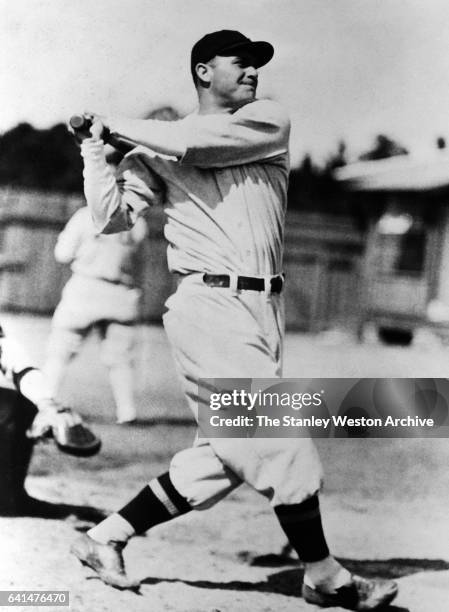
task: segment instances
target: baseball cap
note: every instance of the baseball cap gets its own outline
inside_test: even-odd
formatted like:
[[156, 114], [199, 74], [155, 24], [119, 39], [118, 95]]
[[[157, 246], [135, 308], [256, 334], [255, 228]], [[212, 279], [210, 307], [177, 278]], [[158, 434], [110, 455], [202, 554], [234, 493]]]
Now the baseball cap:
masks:
[[240, 32], [232, 30], [221, 30], [206, 35], [193, 45], [191, 56], [191, 70], [193, 78], [195, 79], [195, 68], [198, 63], [207, 62], [217, 55], [223, 56], [238, 55], [239, 52], [248, 51], [256, 60], [256, 67], [258, 68], [269, 62], [273, 56], [274, 52], [274, 48], [270, 43], [263, 41], [252, 41]]

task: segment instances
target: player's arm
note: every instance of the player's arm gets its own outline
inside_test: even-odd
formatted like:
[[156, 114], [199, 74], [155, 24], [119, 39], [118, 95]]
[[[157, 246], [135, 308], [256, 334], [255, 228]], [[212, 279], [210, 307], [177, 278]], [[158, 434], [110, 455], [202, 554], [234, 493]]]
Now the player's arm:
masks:
[[135, 120], [116, 118], [106, 120], [109, 128], [114, 135], [131, 139], [160, 153], [174, 156], [186, 164], [201, 167], [225, 167], [231, 165], [238, 165], [272, 158], [287, 153], [290, 124], [289, 120], [279, 104], [269, 100], [259, 100], [244, 106], [233, 114], [194, 115], [183, 120], [168, 122], [152, 120]]
[[51, 393], [43, 373], [38, 369], [19, 343], [9, 337], [0, 336], [0, 368], [5, 377], [15, 386], [18, 391], [36, 405], [39, 409], [45, 405], [47, 401], [51, 399]]
[[218, 168], [255, 162], [262, 162], [288, 153], [288, 146], [290, 127], [290, 121], [280, 105], [270, 100], [259, 100], [244, 106], [233, 114], [211, 115], [197, 115], [190, 118], [187, 140], [186, 152], [182, 158], [181, 163], [205, 168], [214, 167]]
[[82, 239], [85, 225], [85, 209], [80, 209], [71, 217], [57, 239], [54, 252], [55, 258], [59, 263], [67, 264], [72, 262], [76, 257], [78, 251], [82, 243]]
[[87, 203], [97, 230], [104, 233], [114, 233], [127, 230], [134, 226], [138, 217], [146, 211], [150, 205], [161, 202], [163, 198], [163, 186], [160, 181], [151, 171], [140, 155], [133, 152], [127, 155], [119, 165], [115, 175], [106, 161], [103, 141], [91, 138], [83, 141], [81, 145], [81, 152], [84, 162], [84, 191]]

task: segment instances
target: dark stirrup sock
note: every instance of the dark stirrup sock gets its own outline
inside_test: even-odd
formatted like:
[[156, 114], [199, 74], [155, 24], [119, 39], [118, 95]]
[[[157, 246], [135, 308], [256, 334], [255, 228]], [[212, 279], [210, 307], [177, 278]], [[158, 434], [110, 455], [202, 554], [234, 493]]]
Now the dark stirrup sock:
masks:
[[314, 562], [323, 560], [329, 555], [329, 551], [324, 534], [322, 525], [318, 495], [316, 495], [299, 504], [285, 505], [276, 506], [274, 509], [281, 526], [287, 537], [291, 545], [297, 553], [301, 561], [306, 562]]
[[186, 513], [192, 509], [190, 505], [187, 501], [174, 487], [167, 472], [152, 481], [146, 486], [127, 504], [117, 513], [128, 522], [134, 529], [137, 534], [143, 533], [156, 525], [167, 521], [175, 517]]

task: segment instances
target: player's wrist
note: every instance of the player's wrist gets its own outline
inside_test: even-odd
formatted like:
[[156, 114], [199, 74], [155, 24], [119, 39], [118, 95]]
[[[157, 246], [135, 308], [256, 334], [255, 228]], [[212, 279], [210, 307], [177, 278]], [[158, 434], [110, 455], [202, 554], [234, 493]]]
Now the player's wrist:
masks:
[[83, 157], [89, 157], [94, 156], [100, 154], [104, 151], [104, 141], [101, 139], [95, 139], [94, 137], [90, 137], [84, 139], [81, 144], [81, 153]]
[[97, 169], [102, 169], [107, 168], [106, 154], [103, 140], [86, 139], [80, 146], [81, 155], [84, 162], [84, 167], [86, 171]]
[[63, 406], [53, 398], [49, 397], [45, 397], [36, 402], [36, 406], [39, 412], [45, 412], [49, 414], [52, 413], [56, 414], [65, 410]]

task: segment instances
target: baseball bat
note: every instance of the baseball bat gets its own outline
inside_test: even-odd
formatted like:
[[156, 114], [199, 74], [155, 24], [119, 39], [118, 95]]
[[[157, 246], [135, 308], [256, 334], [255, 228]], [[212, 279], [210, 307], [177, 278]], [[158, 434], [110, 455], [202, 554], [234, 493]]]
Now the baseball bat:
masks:
[[70, 126], [76, 131], [89, 129], [92, 124], [91, 120], [86, 117], [82, 115], [72, 115], [69, 120], [69, 121]]
[[[75, 114], [71, 116], [69, 120], [69, 124], [73, 131], [78, 142], [81, 142], [82, 139], [91, 136], [90, 132], [90, 128], [92, 125], [92, 120], [84, 115]], [[134, 142], [128, 139], [111, 135], [108, 129], [105, 127], [102, 134], [102, 138], [104, 142], [112, 146], [123, 154], [127, 153], [138, 145]]]

